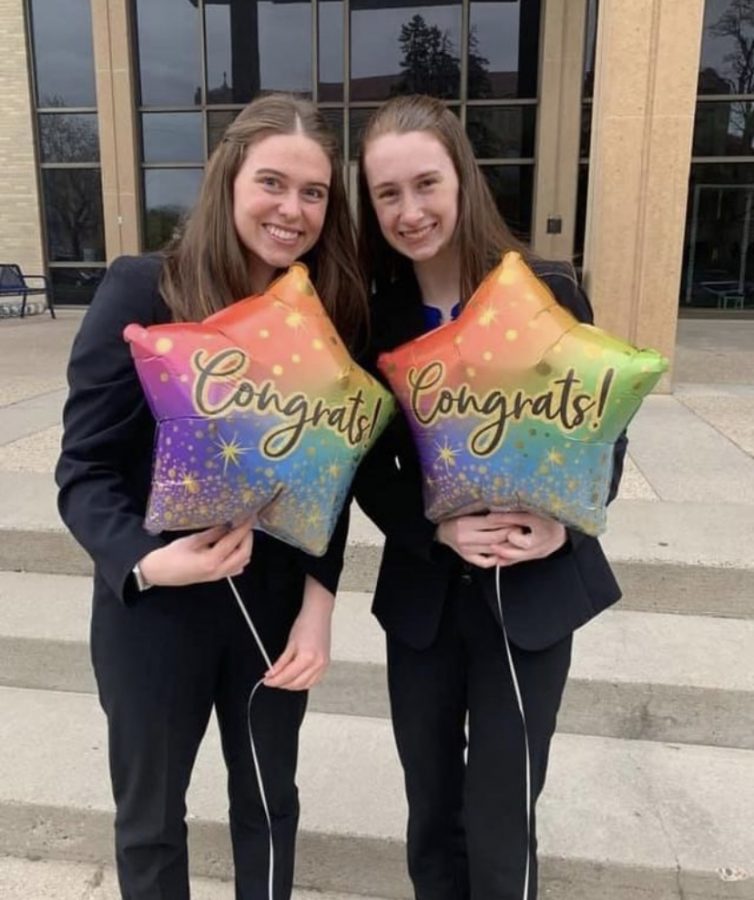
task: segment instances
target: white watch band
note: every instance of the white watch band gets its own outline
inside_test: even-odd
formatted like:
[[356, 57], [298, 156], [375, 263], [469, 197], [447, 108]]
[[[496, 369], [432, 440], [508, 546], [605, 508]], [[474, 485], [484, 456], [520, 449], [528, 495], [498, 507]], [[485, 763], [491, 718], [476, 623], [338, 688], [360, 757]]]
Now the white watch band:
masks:
[[143, 592], [150, 588], [152, 586], [143, 576], [139, 563], [137, 562], [132, 569], [132, 573], [138, 591]]

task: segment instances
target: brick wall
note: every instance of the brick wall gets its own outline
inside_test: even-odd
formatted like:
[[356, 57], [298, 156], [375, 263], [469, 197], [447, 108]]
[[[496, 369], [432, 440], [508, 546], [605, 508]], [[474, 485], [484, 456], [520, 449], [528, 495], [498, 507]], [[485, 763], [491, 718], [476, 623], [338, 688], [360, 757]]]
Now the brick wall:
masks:
[[0, 0], [0, 122], [0, 262], [18, 262], [26, 272], [33, 274], [42, 273], [43, 260], [39, 205], [32, 126], [32, 113], [23, 9], [23, 0]]

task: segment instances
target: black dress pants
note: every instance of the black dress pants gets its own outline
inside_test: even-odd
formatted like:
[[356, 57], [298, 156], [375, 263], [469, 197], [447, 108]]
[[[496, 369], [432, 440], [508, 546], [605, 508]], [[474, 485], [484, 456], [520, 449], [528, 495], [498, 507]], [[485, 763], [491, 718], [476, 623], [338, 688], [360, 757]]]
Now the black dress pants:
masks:
[[[388, 635], [388, 676], [394, 731], [404, 773], [409, 810], [407, 837], [408, 867], [418, 900], [523, 900], [526, 858], [525, 748], [522, 726], [499, 623], [470, 574], [459, 576], [447, 598], [437, 639], [428, 649], [416, 650]], [[540, 652], [511, 648], [526, 715], [532, 770], [531, 854], [529, 900], [537, 897], [537, 876], [534, 804], [544, 785], [549, 748], [570, 663], [571, 636]]]
[[[112, 597], [95, 594], [91, 640], [93, 660], [101, 702], [108, 719], [110, 769], [116, 808], [115, 835], [117, 866], [122, 895], [127, 900], [188, 900], [189, 892], [185, 797], [196, 755], [213, 707], [217, 714], [228, 773], [229, 816], [236, 876], [236, 900], [268, 900], [268, 829], [254, 771], [247, 726], [247, 703], [250, 691], [266, 667], [226, 582], [180, 589], [152, 589], [129, 608]], [[295, 778], [299, 729], [306, 707], [306, 693], [259, 688], [252, 704], [252, 726], [273, 827], [275, 862], [274, 900], [289, 900], [292, 888], [295, 839], [299, 810]], [[273, 661], [283, 648], [296, 610], [269, 610], [260, 605], [251, 615]]]

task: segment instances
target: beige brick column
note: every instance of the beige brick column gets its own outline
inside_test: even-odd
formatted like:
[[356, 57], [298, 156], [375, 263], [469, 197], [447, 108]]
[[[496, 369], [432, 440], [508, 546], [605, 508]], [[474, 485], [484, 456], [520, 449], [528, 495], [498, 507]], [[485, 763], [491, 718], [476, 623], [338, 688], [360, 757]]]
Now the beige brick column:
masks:
[[[537, 136], [532, 243], [536, 252], [547, 259], [572, 259], [575, 228], [583, 70], [583, 50], [587, 0], [545, 0], [543, 5], [544, 21], [543, 25]], [[547, 220], [558, 216], [562, 223], [561, 234], [547, 234]]]
[[39, 274], [43, 272], [43, 245], [35, 153], [32, 103], [23, 0], [0, 0], [0, 123], [0, 262], [18, 263], [27, 274]]
[[134, 76], [129, 41], [128, 0], [91, 0], [96, 86], [98, 113], [106, 252], [108, 262], [120, 254], [137, 254], [140, 249], [140, 222], [138, 198], [138, 157], [136, 145], [136, 116], [134, 104]]
[[[585, 254], [586, 281], [600, 325], [640, 345], [655, 347], [672, 359], [675, 342], [690, 160], [704, 5], [704, 0], [601, 0], [599, 13]], [[668, 377], [659, 389], [670, 389]]]

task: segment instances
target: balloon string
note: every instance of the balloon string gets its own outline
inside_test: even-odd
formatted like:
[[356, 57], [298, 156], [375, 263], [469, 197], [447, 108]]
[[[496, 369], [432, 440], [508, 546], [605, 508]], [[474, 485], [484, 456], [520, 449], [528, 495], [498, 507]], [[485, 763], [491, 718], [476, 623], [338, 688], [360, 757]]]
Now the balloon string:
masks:
[[[265, 678], [261, 678], [253, 687], [249, 695], [247, 706], [247, 724], [250, 747], [259, 791], [263, 806], [268, 828], [269, 846], [268, 885], [268, 900], [274, 900], [273, 892], [274, 872], [274, 848], [271, 817], [264, 788], [262, 776], [251, 724], [251, 708], [254, 697], [259, 687], [263, 685]], [[272, 666], [271, 660], [231, 577], [227, 577], [226, 579], [259, 650], [268, 668]]]
[[526, 816], [527, 830], [525, 875], [523, 895], [523, 900], [527, 900], [529, 888], [531, 845], [531, 768], [528, 732], [524, 707], [511, 650], [503, 615], [500, 581], [500, 566], [496, 565], [495, 579], [497, 604], [509, 668], [523, 728], [525, 755], [526, 789]]

